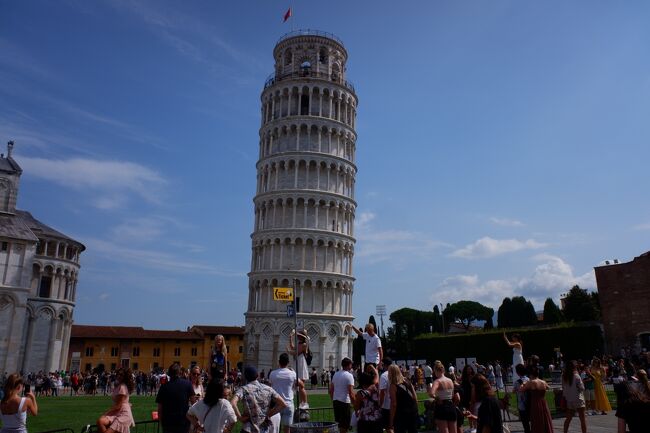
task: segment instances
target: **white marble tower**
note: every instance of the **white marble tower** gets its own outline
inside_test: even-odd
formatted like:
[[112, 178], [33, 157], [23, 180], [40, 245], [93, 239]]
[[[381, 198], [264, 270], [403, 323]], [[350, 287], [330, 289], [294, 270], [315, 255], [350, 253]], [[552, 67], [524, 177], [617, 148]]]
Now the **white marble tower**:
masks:
[[332, 34], [310, 30], [292, 32], [282, 37], [274, 47], [275, 71], [267, 80], [261, 95], [262, 105], [256, 195], [254, 199], [255, 221], [252, 236], [252, 254], [246, 327], [245, 361], [265, 370], [276, 365], [279, 354], [285, 351], [294, 321], [286, 317], [286, 303], [273, 301], [272, 287], [289, 287], [295, 278], [298, 301], [298, 316], [311, 339], [312, 367], [337, 367], [344, 356], [351, 356], [352, 348], [351, 328], [353, 287], [354, 283], [352, 263], [355, 241], [353, 229], [356, 205], [354, 198], [356, 167], [354, 162], [356, 145], [355, 120], [358, 100], [353, 87], [346, 79], [347, 52], [341, 41]]

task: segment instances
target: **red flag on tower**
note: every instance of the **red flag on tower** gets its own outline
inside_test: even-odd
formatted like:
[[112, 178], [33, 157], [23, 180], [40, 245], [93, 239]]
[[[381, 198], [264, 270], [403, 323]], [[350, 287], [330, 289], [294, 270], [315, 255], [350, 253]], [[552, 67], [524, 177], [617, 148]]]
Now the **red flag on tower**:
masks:
[[283, 22], [286, 22], [292, 15], [292, 10], [290, 6], [289, 8], [284, 15], [283, 20]]

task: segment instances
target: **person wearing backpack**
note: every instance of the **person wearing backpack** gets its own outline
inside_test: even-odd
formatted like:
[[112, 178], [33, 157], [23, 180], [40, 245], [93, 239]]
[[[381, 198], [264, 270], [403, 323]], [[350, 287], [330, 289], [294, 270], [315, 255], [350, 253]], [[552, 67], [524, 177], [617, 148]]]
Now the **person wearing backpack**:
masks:
[[378, 375], [376, 369], [370, 365], [366, 368], [370, 370], [359, 375], [359, 383], [362, 389], [357, 392], [354, 401], [354, 408], [357, 414], [358, 421], [357, 428], [357, 433], [382, 433], [382, 416], [381, 407], [379, 401], [379, 393], [376, 381]]
[[404, 378], [398, 366], [393, 364], [389, 366], [388, 370], [389, 392], [391, 404], [390, 414], [390, 418], [387, 431], [394, 433], [416, 433], [418, 428], [419, 418], [416, 393], [412, 384]]

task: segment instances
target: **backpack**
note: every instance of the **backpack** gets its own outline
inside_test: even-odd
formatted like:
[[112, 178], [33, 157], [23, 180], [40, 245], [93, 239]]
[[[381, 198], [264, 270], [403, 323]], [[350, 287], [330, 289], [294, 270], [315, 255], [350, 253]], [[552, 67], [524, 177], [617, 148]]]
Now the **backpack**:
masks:
[[396, 385], [396, 397], [397, 411], [407, 416], [418, 417], [418, 410], [417, 401], [413, 399], [412, 395], [410, 393], [407, 389], [406, 385], [402, 384]]

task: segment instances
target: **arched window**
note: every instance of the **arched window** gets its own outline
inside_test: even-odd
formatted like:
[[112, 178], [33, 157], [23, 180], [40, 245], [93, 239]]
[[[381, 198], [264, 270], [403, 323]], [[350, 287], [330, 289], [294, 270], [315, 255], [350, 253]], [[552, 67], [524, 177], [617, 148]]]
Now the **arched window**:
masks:
[[300, 115], [308, 115], [309, 113], [309, 95], [307, 94], [302, 94], [301, 96], [300, 111]]
[[327, 63], [327, 52], [325, 48], [321, 48], [319, 52], [319, 62], [322, 63]]
[[292, 53], [290, 49], [288, 49], [285, 51], [284, 58], [284, 62], [285, 66], [291, 65], [292, 63]]

